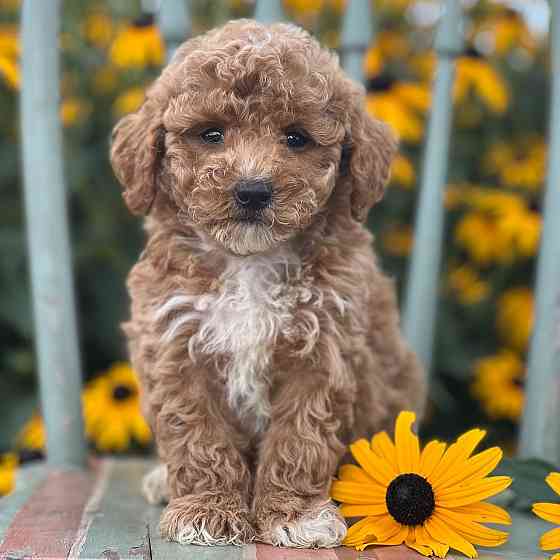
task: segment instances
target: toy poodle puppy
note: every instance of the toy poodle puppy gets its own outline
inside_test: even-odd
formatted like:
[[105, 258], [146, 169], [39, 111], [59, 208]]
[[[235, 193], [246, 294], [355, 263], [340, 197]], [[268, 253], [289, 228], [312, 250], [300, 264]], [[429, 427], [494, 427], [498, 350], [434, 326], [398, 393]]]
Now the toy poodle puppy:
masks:
[[321, 47], [307, 32], [291, 24], [262, 25], [251, 20], [238, 20], [185, 42], [149, 90], [140, 110], [123, 118], [114, 128], [111, 161], [130, 211], [144, 216], [148, 243], [127, 281], [132, 301], [131, 319], [124, 325], [133, 366], [140, 375], [143, 391], [143, 410], [155, 434], [161, 465], [144, 479], [144, 493], [151, 502], [169, 501], [159, 523], [163, 535], [172, 541], [207, 545], [242, 544], [256, 540], [286, 547], [334, 547], [343, 540], [347, 526], [328, 496], [331, 480], [350, 440], [390, 428], [400, 409], [421, 410], [425, 388], [419, 364], [401, 337], [393, 283], [378, 269], [372, 247], [372, 237], [363, 224], [370, 208], [382, 196], [397, 143], [385, 125], [365, 113], [363, 88], [342, 73], [335, 54]]

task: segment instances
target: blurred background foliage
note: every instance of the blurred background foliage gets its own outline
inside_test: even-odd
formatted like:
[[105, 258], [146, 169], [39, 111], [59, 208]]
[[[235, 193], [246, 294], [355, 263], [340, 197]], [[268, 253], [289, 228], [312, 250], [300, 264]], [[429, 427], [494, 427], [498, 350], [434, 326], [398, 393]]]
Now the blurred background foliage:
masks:
[[[508, 451], [515, 451], [516, 429], [522, 408], [526, 353], [533, 320], [533, 276], [541, 226], [541, 204], [547, 157], [546, 132], [549, 74], [546, 26], [529, 26], [532, 7], [518, 11], [516, 2], [473, 0], [465, 2], [467, 47], [458, 61], [454, 92], [455, 111], [450, 164], [443, 268], [441, 275], [435, 366], [429, 410], [423, 430], [426, 435], [449, 438], [477, 424], [489, 427], [489, 443], [501, 443]], [[87, 435], [99, 452], [136, 452], [149, 446], [150, 434], [138, 411], [138, 388], [134, 374], [126, 363], [126, 348], [118, 325], [127, 315], [126, 275], [142, 249], [141, 223], [126, 212], [107, 158], [110, 132], [117, 119], [141, 105], [144, 88], [158, 75], [164, 60], [164, 47], [153, 18], [142, 11], [138, 0], [65, 2], [60, 42], [63, 62], [61, 116], [64, 127], [65, 157], [85, 387], [83, 395]], [[0, 211], [0, 454], [0, 495], [9, 490], [15, 465], [41, 456], [45, 436], [38, 408], [19, 163], [18, 97], [19, 85], [18, 0], [0, 0]], [[432, 46], [438, 2], [426, 0], [374, 0], [376, 35], [365, 56], [369, 111], [390, 123], [401, 139], [401, 150], [393, 168], [393, 177], [385, 199], [374, 210], [369, 218], [384, 268], [395, 278], [402, 293], [411, 246], [424, 136], [435, 64]], [[337, 48], [344, 0], [285, 0], [285, 12], [331, 48]], [[193, 35], [233, 17], [250, 16], [254, 6], [250, 0], [208, 1], [192, 0]]]

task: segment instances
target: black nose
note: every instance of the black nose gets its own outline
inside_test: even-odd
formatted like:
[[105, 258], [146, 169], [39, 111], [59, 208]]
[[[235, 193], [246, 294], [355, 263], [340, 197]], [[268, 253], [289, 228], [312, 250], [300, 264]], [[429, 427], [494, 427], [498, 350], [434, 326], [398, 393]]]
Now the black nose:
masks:
[[254, 211], [261, 210], [269, 205], [272, 197], [272, 192], [271, 183], [264, 181], [245, 181], [238, 184], [235, 189], [234, 194], [235, 200], [241, 208]]

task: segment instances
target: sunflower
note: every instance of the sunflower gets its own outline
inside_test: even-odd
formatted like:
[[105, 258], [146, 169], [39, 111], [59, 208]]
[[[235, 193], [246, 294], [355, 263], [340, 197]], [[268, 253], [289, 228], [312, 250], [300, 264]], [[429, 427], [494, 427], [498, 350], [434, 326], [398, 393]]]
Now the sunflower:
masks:
[[382, 234], [382, 241], [384, 249], [387, 253], [395, 256], [404, 257], [408, 256], [411, 251], [413, 243], [413, 229], [409, 226], [403, 226], [396, 224], [394, 224], [387, 227], [387, 228]]
[[531, 54], [536, 50], [537, 44], [535, 38], [531, 33], [522, 15], [517, 11], [510, 8], [504, 8], [500, 7], [495, 14], [485, 18], [477, 27], [475, 30], [476, 35], [480, 34], [492, 38], [493, 50], [498, 56], [504, 56], [517, 49], [522, 48]]
[[485, 357], [478, 360], [474, 366], [474, 379], [471, 389], [472, 395], [479, 400], [483, 408], [489, 417], [493, 419], [504, 419], [516, 422], [522, 414], [524, 399], [523, 385], [525, 374], [525, 367], [519, 356], [514, 352], [508, 349], [503, 349], [498, 354]]
[[518, 351], [523, 352], [527, 349], [534, 321], [534, 297], [531, 289], [524, 286], [508, 289], [498, 298], [497, 307], [496, 326], [501, 338], [505, 344]]
[[117, 97], [113, 104], [113, 111], [116, 116], [119, 117], [135, 111], [141, 106], [145, 96], [144, 88], [138, 87], [134, 87], [126, 90]]
[[501, 183], [508, 187], [525, 189], [529, 191], [536, 191], [541, 188], [545, 178], [547, 165], [547, 145], [542, 137], [534, 136], [527, 136], [513, 143], [499, 142], [490, 148], [484, 160], [483, 166], [485, 171], [499, 179]]
[[528, 208], [526, 201], [519, 196], [490, 189], [472, 188], [460, 194], [454, 193], [455, 203], [459, 200], [473, 210], [465, 213], [456, 224], [454, 234], [456, 243], [467, 252], [470, 258], [478, 264], [486, 266], [494, 262], [509, 264], [519, 259], [532, 257], [537, 253], [542, 225], [542, 218], [538, 213]]
[[388, 123], [402, 140], [412, 142], [417, 142], [421, 140], [424, 128], [423, 116], [429, 108], [431, 101], [430, 90], [426, 85], [418, 82], [402, 82], [395, 80], [387, 74], [382, 74], [368, 79], [367, 86], [366, 108], [369, 112], [376, 117]]
[[143, 68], [147, 66], [158, 66], [163, 63], [165, 51], [163, 41], [157, 28], [154, 23], [154, 17], [151, 15], [144, 15], [117, 33], [111, 45], [110, 52], [110, 60], [116, 67], [123, 68]]
[[[560, 525], [560, 504], [556, 503], [534, 503], [532, 510], [537, 516], [556, 525]], [[548, 551], [560, 548], [560, 526], [543, 534], [540, 539], [540, 545], [543, 550]], [[552, 472], [547, 476], [546, 481], [556, 494], [560, 494], [560, 473], [556, 472]], [[560, 560], [560, 552], [552, 556], [550, 560]]]
[[109, 15], [100, 10], [95, 10], [88, 14], [81, 27], [83, 34], [88, 42], [100, 49], [104, 49], [109, 46], [113, 37], [113, 27], [112, 20]]
[[143, 446], [147, 445], [151, 440], [151, 432], [140, 411], [139, 384], [136, 375], [130, 366], [125, 363], [116, 363], [107, 372], [88, 383], [83, 393], [84, 416], [86, 433], [100, 451], [126, 451], [134, 441]]
[[509, 89], [507, 84], [501, 76], [483, 56], [473, 48], [469, 48], [457, 61], [453, 95], [456, 102], [461, 103], [467, 100], [472, 93], [493, 113], [501, 114], [505, 112], [509, 104]]
[[18, 61], [20, 50], [17, 28], [12, 25], [2, 25], [0, 28], [0, 75], [11, 89], [18, 89], [20, 84], [20, 71]]
[[359, 465], [343, 465], [332, 485], [331, 496], [342, 504], [340, 510], [344, 517], [367, 516], [349, 528], [344, 544], [361, 550], [370, 545], [397, 545], [403, 543], [426, 556], [434, 554], [443, 558], [451, 547], [472, 558], [478, 556], [473, 544], [485, 546], [499, 546], [509, 538], [506, 532], [486, 527], [481, 522], [511, 524], [511, 519], [507, 512], [495, 505], [482, 501], [502, 491], [511, 484], [511, 478], [504, 476], [486, 477], [502, 459], [502, 451], [495, 447], [472, 456], [473, 451], [486, 434], [483, 430], [476, 429], [469, 431], [448, 447], [439, 441], [431, 441], [421, 452], [418, 437], [410, 431], [415, 418], [414, 412], [400, 412], [396, 422], [394, 444], [385, 431], [377, 434], [369, 442], [362, 438], [349, 447]]
[[20, 455], [36, 458], [44, 453], [46, 440], [46, 433], [43, 419], [39, 413], [32, 414], [32, 416], [23, 427], [16, 437], [16, 447]]
[[17, 455], [13, 453], [6, 453], [0, 456], [0, 497], [9, 494], [13, 489], [15, 485], [15, 479], [18, 462]]
[[456, 296], [458, 301], [465, 305], [470, 305], [479, 303], [488, 297], [490, 289], [488, 283], [481, 279], [477, 271], [471, 266], [464, 264], [460, 266], [451, 266], [447, 276], [447, 282], [451, 292]]
[[381, 73], [385, 64], [404, 58], [410, 53], [411, 46], [405, 34], [392, 29], [389, 29], [378, 32], [376, 35], [374, 44], [368, 49], [364, 58], [364, 69], [365, 75], [369, 77], [377, 75]]
[[415, 170], [413, 164], [407, 157], [402, 154], [397, 154], [393, 161], [391, 169], [391, 184], [396, 184], [410, 190], [414, 185], [416, 178]]
[[62, 122], [65, 127], [70, 127], [79, 124], [85, 120], [91, 111], [90, 105], [86, 102], [76, 97], [69, 97], [63, 100], [60, 109], [60, 117]]

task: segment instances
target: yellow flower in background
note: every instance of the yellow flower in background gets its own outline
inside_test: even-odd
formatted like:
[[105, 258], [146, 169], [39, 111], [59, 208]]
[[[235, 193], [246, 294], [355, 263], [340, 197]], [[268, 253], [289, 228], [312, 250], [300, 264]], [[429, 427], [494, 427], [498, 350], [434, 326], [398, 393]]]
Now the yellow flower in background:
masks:
[[547, 146], [544, 139], [533, 135], [519, 140], [515, 143], [499, 142], [492, 146], [484, 159], [484, 169], [489, 173], [498, 177], [503, 184], [509, 187], [526, 189], [530, 191], [536, 191], [541, 187], [545, 179], [547, 162]]
[[474, 366], [474, 379], [471, 389], [473, 396], [478, 399], [488, 416], [493, 419], [507, 419], [515, 422], [520, 418], [523, 409], [524, 397], [523, 385], [525, 374], [525, 366], [517, 354], [507, 349], [503, 349], [497, 354], [479, 359]]
[[455, 228], [454, 237], [457, 244], [464, 249], [472, 260], [481, 265], [488, 265], [494, 262], [510, 264], [517, 258], [529, 258], [537, 253], [542, 225], [541, 216], [528, 208], [527, 203], [519, 196], [490, 189], [474, 188], [467, 189], [460, 195], [454, 194], [455, 198], [460, 197], [462, 203], [474, 209], [465, 214], [458, 222]]
[[95, 444], [100, 451], [126, 451], [134, 441], [141, 445], [147, 445], [151, 440], [151, 432], [140, 411], [139, 384], [135, 373], [128, 363], [116, 363], [104, 374], [89, 382], [83, 392], [84, 417], [86, 434]]
[[384, 249], [387, 253], [395, 256], [404, 257], [409, 255], [412, 249], [413, 243], [413, 231], [411, 227], [394, 224], [394, 225], [388, 227], [382, 234], [382, 241]]
[[498, 114], [504, 113], [509, 105], [509, 88], [506, 82], [494, 68], [474, 49], [470, 49], [457, 61], [453, 95], [457, 103], [464, 103], [470, 95], [474, 95], [491, 111]]
[[20, 0], [0, 0], [0, 10], [11, 11], [15, 11], [19, 8], [20, 4]]
[[18, 462], [16, 454], [12, 453], [6, 453], [0, 456], [0, 497], [11, 493], [15, 486], [16, 473]]
[[20, 72], [18, 61], [20, 53], [20, 48], [17, 28], [13, 25], [0, 25], [0, 75], [11, 89], [18, 89], [21, 81]]
[[91, 111], [90, 105], [77, 97], [70, 97], [63, 100], [60, 110], [60, 117], [64, 126], [69, 127], [84, 121]]
[[[533, 513], [542, 519], [556, 525], [560, 525], [560, 503], [534, 503], [532, 509]], [[560, 526], [548, 531], [541, 536], [540, 541], [541, 548], [545, 551], [560, 549]], [[551, 472], [546, 479], [547, 483], [556, 494], [560, 494], [560, 473], [556, 472]], [[550, 560], [560, 560], [560, 552], [552, 556]]]
[[136, 111], [142, 104], [145, 94], [144, 88], [137, 87], [128, 89], [118, 96], [113, 105], [113, 111], [116, 116], [121, 116]]
[[455, 266], [450, 267], [447, 277], [447, 282], [450, 289], [455, 295], [460, 303], [467, 305], [477, 304], [487, 298], [490, 292], [490, 287], [488, 283], [480, 278], [480, 276], [476, 270], [468, 265]]
[[531, 53], [534, 52], [537, 46], [537, 41], [530, 31], [524, 19], [518, 11], [509, 8], [499, 6], [495, 14], [485, 17], [474, 30], [476, 35], [483, 33], [491, 38], [494, 52], [499, 56], [505, 55], [516, 49], [522, 48]]
[[92, 11], [86, 18], [82, 25], [82, 33], [88, 42], [101, 49], [108, 47], [111, 42], [113, 35], [113, 25], [112, 20], [107, 14], [102, 11]]
[[93, 87], [96, 92], [102, 95], [112, 92], [116, 88], [118, 81], [118, 74], [112, 66], [106, 66], [96, 71], [93, 78]]
[[16, 447], [18, 450], [37, 451], [42, 451], [45, 449], [46, 437], [44, 422], [41, 416], [36, 412], [24, 426], [17, 436], [16, 441]]
[[145, 15], [138, 19], [133, 23], [120, 30], [116, 35], [110, 49], [110, 60], [117, 68], [144, 68], [148, 66], [159, 66], [163, 63], [165, 50], [163, 42], [158, 29], [155, 25], [153, 16], [149, 15]]
[[376, 10], [382, 10], [391, 13], [400, 14], [413, 4], [415, 0], [375, 0], [374, 2]]
[[523, 352], [527, 349], [534, 322], [534, 298], [532, 290], [527, 287], [517, 287], [508, 290], [501, 295], [497, 302], [497, 311], [496, 324], [499, 335], [505, 344], [519, 352]]
[[351, 453], [359, 465], [343, 465], [331, 487], [331, 496], [341, 503], [340, 512], [345, 517], [365, 517], [349, 528], [344, 544], [362, 550], [370, 545], [398, 545], [403, 543], [426, 556], [435, 555], [443, 559], [451, 547], [473, 559], [478, 555], [473, 545], [492, 547], [505, 543], [508, 537], [506, 532], [486, 527], [482, 523], [511, 524], [510, 515], [500, 507], [483, 501], [507, 488], [511, 483], [511, 478], [504, 476], [487, 477], [497, 466], [504, 454], [496, 447], [471, 455], [486, 434], [483, 430], [475, 429], [464, 434], [449, 446], [439, 441], [431, 441], [421, 451], [418, 437], [410, 429], [416, 418], [414, 412], [400, 412], [396, 422], [394, 444], [385, 431], [374, 435], [371, 441], [360, 439], [350, 446]]
[[402, 140], [412, 142], [418, 142], [422, 137], [424, 126], [423, 116], [429, 108], [431, 100], [429, 88], [424, 84], [413, 82], [399, 82], [386, 75], [380, 75], [368, 81], [367, 87], [366, 106], [370, 114], [388, 123]]
[[416, 179], [416, 176], [413, 164], [407, 157], [402, 154], [398, 154], [393, 161], [391, 169], [391, 184], [395, 183], [408, 189], [412, 188]]
[[381, 74], [385, 63], [404, 58], [410, 53], [411, 46], [405, 34], [401, 32], [389, 29], [377, 33], [375, 39], [374, 44], [368, 49], [364, 58], [364, 71], [367, 76], [375, 76]]

